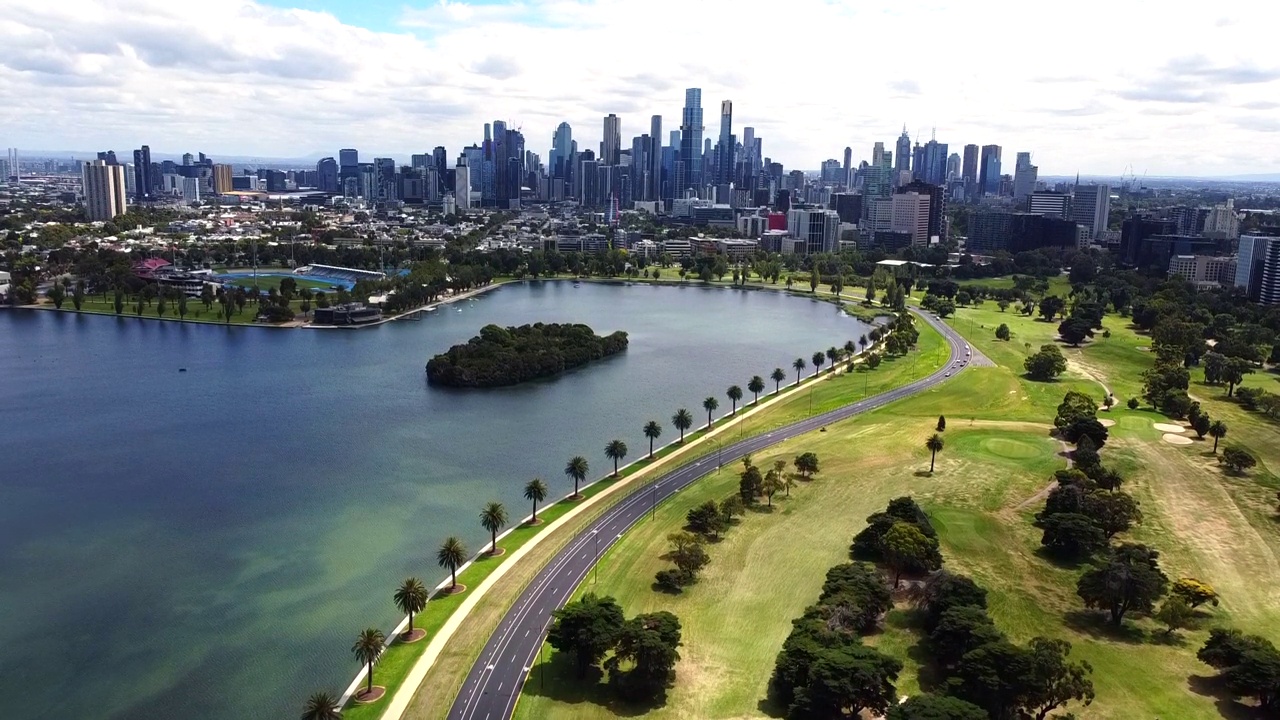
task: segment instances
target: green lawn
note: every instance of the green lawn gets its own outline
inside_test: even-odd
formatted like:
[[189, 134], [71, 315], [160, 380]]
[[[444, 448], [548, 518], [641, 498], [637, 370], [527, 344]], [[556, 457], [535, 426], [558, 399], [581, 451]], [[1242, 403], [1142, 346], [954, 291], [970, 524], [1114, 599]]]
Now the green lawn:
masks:
[[[336, 291], [341, 286], [330, 282], [310, 279], [297, 275], [294, 279], [298, 289], [311, 289], [323, 291], [327, 293]], [[264, 292], [273, 288], [278, 290], [281, 283], [285, 278], [273, 275], [259, 275], [256, 281], [257, 286]], [[232, 278], [230, 282], [235, 285], [246, 288], [251, 288], [255, 282], [253, 278]]]
[[[819, 478], [794, 490], [772, 513], [751, 513], [709, 550], [712, 560], [699, 583], [675, 598], [650, 589], [653, 574], [664, 566], [665, 536], [683, 525], [686, 510], [708, 499], [720, 499], [737, 488], [736, 465], [711, 474], [659, 509], [656, 520], [634, 529], [602, 559], [598, 582], [579, 589], [616, 596], [628, 614], [664, 609], [677, 613], [684, 627], [683, 655], [665, 705], [650, 714], [663, 718], [735, 718], [768, 716], [774, 711], [763, 702], [773, 662], [793, 619], [815, 600], [827, 568], [845, 559], [850, 539], [868, 514], [896, 495], [912, 494], [924, 505], [939, 530], [948, 567], [970, 574], [990, 591], [991, 616], [1017, 642], [1042, 634], [1071, 641], [1074, 657], [1090, 661], [1098, 698], [1090, 707], [1070, 707], [1080, 718], [1244, 718], [1240, 707], [1212, 695], [1198, 679], [1213, 673], [1193, 656], [1212, 625], [1227, 624], [1280, 641], [1280, 592], [1271, 581], [1280, 570], [1280, 539], [1274, 510], [1280, 455], [1275, 426], [1221, 399], [1223, 389], [1192, 385], [1208, 412], [1230, 424], [1229, 440], [1247, 444], [1260, 455], [1260, 466], [1245, 478], [1224, 476], [1203, 442], [1173, 447], [1150, 425], [1165, 419], [1147, 410], [1129, 411], [1122, 403], [1140, 390], [1139, 372], [1151, 362], [1146, 340], [1115, 315], [1106, 319], [1111, 335], [1065, 351], [1071, 368], [1057, 383], [1032, 383], [1021, 376], [1026, 343], [1050, 342], [1057, 326], [1003, 313], [989, 302], [980, 309], [961, 309], [952, 323], [1000, 367], [967, 369], [950, 382], [919, 396], [792, 440], [755, 458], [759, 465], [812, 450], [822, 459]], [[1161, 551], [1161, 564], [1170, 578], [1191, 575], [1213, 584], [1223, 596], [1222, 606], [1206, 612], [1198, 627], [1168, 641], [1150, 619], [1134, 619], [1122, 635], [1111, 634], [1091, 613], [1084, 612], [1073, 588], [1080, 570], [1053, 565], [1037, 554], [1040, 532], [1032, 523], [1053, 470], [1063, 466], [1060, 444], [1049, 436], [1053, 411], [1065, 391], [1074, 387], [1100, 398], [1105, 384], [1122, 404], [1103, 416], [1117, 421], [1102, 459], [1123, 472], [1145, 515], [1144, 523], [1118, 539], [1140, 540]], [[604, 718], [638, 711], [615, 705], [602, 687], [583, 686], [548, 646], [545, 662], [532, 670], [516, 712], [520, 718]], [[905, 662], [898, 691], [906, 696], [921, 691], [919, 635], [901, 608], [888, 615], [885, 631], [867, 640]], [[948, 416], [945, 447], [931, 476], [923, 443], [940, 413]], [[813, 390], [816, 405], [857, 391], [841, 377]], [[802, 394], [778, 409], [794, 417], [808, 411]], [[994, 339], [994, 326], [1008, 322], [1015, 336], [1008, 344]], [[1276, 384], [1274, 374], [1248, 376], [1246, 384]]]
[[[221, 314], [221, 306], [216, 303], [208, 310], [198, 299], [192, 298], [188, 300], [186, 318], [180, 318], [175, 302], [169, 301], [163, 319], [172, 320], [184, 319], [189, 322], [198, 322], [226, 324]], [[110, 297], [105, 301], [99, 296], [86, 296], [82, 306], [82, 312], [100, 314], [115, 315], [114, 300]], [[236, 325], [256, 324], [257, 307], [251, 304], [246, 304], [243, 309], [232, 316], [229, 324]], [[142, 318], [159, 318], [157, 301], [152, 300], [149, 307], [143, 307]], [[124, 309], [120, 316], [126, 318], [138, 318], [133, 303], [126, 300]], [[69, 297], [63, 304], [62, 311], [74, 312], [74, 308]], [[301, 313], [300, 301], [294, 300], [291, 305], [297, 315]]]

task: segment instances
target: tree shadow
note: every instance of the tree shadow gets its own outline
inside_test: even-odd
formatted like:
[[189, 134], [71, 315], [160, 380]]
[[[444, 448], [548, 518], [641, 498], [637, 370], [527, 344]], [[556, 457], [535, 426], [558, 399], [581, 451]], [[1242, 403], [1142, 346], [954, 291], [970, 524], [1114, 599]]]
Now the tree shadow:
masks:
[[1070, 610], [1064, 614], [1064, 624], [1075, 631], [1097, 639], [1109, 640], [1132, 644], [1143, 644], [1146, 638], [1143, 630], [1131, 624], [1122, 624], [1119, 628], [1111, 623], [1108, 615], [1102, 612], [1084, 609]]
[[1227, 690], [1223, 681], [1217, 676], [1202, 676], [1193, 674], [1188, 677], [1187, 687], [1193, 693], [1206, 697], [1215, 698], [1215, 706], [1221, 716], [1228, 720], [1254, 720], [1266, 717], [1259, 708], [1242, 704]]
[[784, 718], [788, 716], [787, 708], [780, 700], [776, 698], [771, 688], [766, 697], [758, 701], [757, 706], [757, 710], [762, 714], [768, 717], [778, 719]]
[[916, 477], [932, 477], [934, 473], [930, 471], [924, 470], [919, 470], [912, 473]]
[[[1073, 571], [1079, 570], [1090, 565], [1092, 557], [1075, 558], [1075, 559], [1061, 557], [1054, 554], [1045, 546], [1041, 546], [1033, 551], [1036, 556], [1058, 569]], [[1039, 528], [1042, 525], [1038, 519], [1032, 524]]]
[[523, 690], [530, 695], [549, 698], [557, 702], [574, 705], [589, 703], [608, 710], [611, 715], [622, 717], [635, 717], [646, 714], [664, 705], [666, 701], [665, 691], [650, 702], [632, 702], [619, 699], [604, 681], [604, 672], [596, 667], [589, 668], [584, 678], [577, 677], [576, 669], [569, 654], [556, 652], [543, 662], [537, 662], [532, 666]]
[[1150, 639], [1151, 644], [1160, 646], [1182, 648], [1187, 646], [1187, 641], [1186, 637], [1177, 631], [1171, 632], [1161, 632], [1152, 633]]

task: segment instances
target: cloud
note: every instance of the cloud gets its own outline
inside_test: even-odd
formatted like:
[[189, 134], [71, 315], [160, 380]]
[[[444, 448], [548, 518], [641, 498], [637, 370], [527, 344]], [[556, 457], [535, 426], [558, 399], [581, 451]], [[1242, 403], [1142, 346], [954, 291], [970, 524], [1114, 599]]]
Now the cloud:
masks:
[[1280, 78], [1280, 68], [1262, 68], [1247, 62], [1228, 65], [1213, 65], [1209, 59], [1201, 55], [1172, 59], [1166, 66], [1166, 71], [1173, 76], [1187, 78], [1202, 78], [1215, 83], [1236, 84], [1268, 83]]
[[476, 63], [471, 68], [473, 72], [498, 80], [507, 80], [520, 74], [520, 67], [515, 58], [501, 55], [491, 55]]
[[918, 95], [922, 92], [918, 83], [913, 80], [898, 80], [890, 82], [888, 86], [891, 91], [895, 92], [897, 97]]

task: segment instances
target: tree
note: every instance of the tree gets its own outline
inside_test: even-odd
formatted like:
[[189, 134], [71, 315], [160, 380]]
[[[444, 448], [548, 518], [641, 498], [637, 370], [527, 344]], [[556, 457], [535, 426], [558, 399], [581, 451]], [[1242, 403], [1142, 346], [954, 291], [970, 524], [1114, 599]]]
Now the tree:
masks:
[[406, 634], [411, 636], [414, 630], [413, 623], [415, 614], [420, 613], [426, 606], [428, 599], [428, 593], [421, 581], [414, 577], [410, 577], [403, 581], [393, 594], [393, 600], [400, 611], [407, 614], [409, 622]]
[[1024, 367], [1029, 378], [1038, 381], [1051, 381], [1066, 370], [1066, 360], [1056, 345], [1047, 344], [1041, 346], [1040, 351], [1028, 357], [1024, 362]]
[[765, 390], [765, 384], [763, 379], [759, 376], [753, 376], [748, 383], [747, 389], [753, 393], [753, 404], [758, 403], [758, 395]]
[[775, 368], [770, 377], [775, 383], [775, 394], [780, 392], [780, 383], [786, 379], [786, 372], [781, 368]]
[[1195, 617], [1195, 612], [1181, 596], [1174, 595], [1166, 599], [1155, 614], [1154, 619], [1166, 626], [1165, 635], [1171, 635], [1178, 630], [1190, 627]]
[[626, 456], [628, 449], [625, 443], [619, 439], [614, 439], [607, 444], [605, 450], [605, 454], [608, 459], [612, 460], [614, 466], [613, 475], [617, 478], [618, 472], [618, 463]]
[[496, 555], [496, 533], [508, 523], [508, 517], [503, 504], [496, 502], [490, 502], [485, 506], [480, 515], [482, 527], [491, 533], [491, 544], [490, 555]]
[[792, 364], [793, 369], [795, 369], [797, 373], [797, 379], [796, 384], [798, 385], [802, 378], [802, 372], [807, 364], [804, 358], [796, 358]]
[[1092, 398], [1087, 394], [1072, 390], [1066, 393], [1062, 402], [1058, 405], [1054, 423], [1055, 427], [1061, 431], [1079, 420], [1095, 418], [1097, 413], [1098, 407]]
[[535, 477], [526, 483], [524, 490], [524, 497], [532, 502], [532, 523], [537, 524], [537, 514], [538, 504], [546, 499], [548, 489], [545, 483], [541, 478]]
[[124, 293], [118, 288], [113, 291], [113, 306], [116, 315], [121, 315], [124, 308]]
[[710, 396], [705, 398], [702, 405], [707, 414], [707, 429], [710, 429], [712, 422], [712, 414], [718, 407], [718, 401], [714, 396]]
[[589, 592], [579, 600], [568, 604], [553, 613], [553, 622], [548, 634], [548, 642], [559, 651], [573, 654], [579, 678], [585, 676], [588, 669], [596, 665], [615, 644], [625, 621], [623, 612], [612, 597], [599, 597]]
[[452, 589], [456, 589], [458, 585], [456, 577], [457, 569], [466, 561], [467, 549], [460, 539], [454, 536], [450, 536], [442, 544], [437, 552], [437, 562], [440, 567], [448, 569], [451, 574]]
[[1257, 460], [1248, 450], [1241, 446], [1237, 445], [1231, 445], [1224, 449], [1220, 462], [1225, 465], [1230, 473], [1235, 474], [1242, 474], [1244, 471], [1253, 467], [1257, 464]]
[[808, 480], [814, 474], [819, 471], [819, 460], [817, 455], [812, 452], [805, 452], [795, 457], [793, 463], [800, 475]]
[[697, 574], [710, 560], [704, 548], [704, 542], [701, 536], [687, 532], [679, 532], [668, 535], [670, 546], [668, 557], [682, 574], [683, 584], [691, 584], [696, 578]]
[[928, 635], [928, 649], [937, 663], [944, 668], [952, 668], [968, 653], [989, 643], [1004, 640], [1004, 635], [995, 626], [985, 607], [970, 605], [961, 605], [942, 612]]
[[925, 446], [927, 450], [931, 452], [931, 458], [930, 473], [934, 472], [935, 461], [937, 452], [943, 450], [945, 444], [943, 438], [939, 435], [935, 433], [927, 439]]
[[1228, 427], [1222, 420], [1217, 420], [1212, 422], [1208, 430], [1208, 434], [1214, 438], [1213, 454], [1217, 454], [1218, 445], [1220, 440], [1227, 435]]
[[1198, 439], [1203, 439], [1212, 426], [1212, 422], [1210, 418], [1207, 414], [1196, 414], [1191, 420], [1191, 428], [1197, 433]]
[[782, 490], [786, 487], [786, 482], [781, 473], [775, 469], [771, 469], [765, 475], [761, 487], [761, 492], [766, 496], [768, 507], [772, 508], [772, 497], [778, 492]]
[[757, 498], [761, 493], [763, 489], [764, 479], [758, 468], [753, 465], [748, 465], [740, 475], [739, 494], [742, 500], [745, 505], [751, 505], [755, 503]]
[[[617, 635], [614, 655], [606, 661], [605, 667], [609, 674], [609, 684], [624, 698], [632, 701], [651, 700], [661, 695], [669, 683], [676, 662], [680, 657], [676, 648], [681, 644], [681, 627], [678, 619], [671, 612], [660, 612], [640, 615], [624, 623]], [[631, 668], [622, 670], [625, 663]]]
[[819, 372], [821, 367], [824, 362], [825, 357], [823, 353], [819, 351], [814, 353], [811, 358], [811, 360], [815, 370], [814, 375], [816, 376]]
[[1072, 317], [1065, 320], [1059, 325], [1058, 329], [1059, 335], [1063, 341], [1077, 348], [1085, 339], [1093, 336], [1093, 331], [1091, 323], [1087, 320]]
[[73, 289], [72, 298], [73, 306], [76, 311], [81, 311], [85, 297], [86, 286], [83, 280], [77, 280]]
[[587, 460], [581, 456], [574, 456], [569, 461], [564, 470], [564, 474], [570, 477], [574, 483], [574, 489], [573, 498], [579, 497], [579, 484], [586, 478], [589, 471], [589, 465]]
[[1093, 669], [1088, 662], [1071, 663], [1067, 660], [1071, 647], [1067, 641], [1035, 637], [1030, 642], [1026, 652], [1026, 664], [1027, 673], [1022, 680], [1025, 688], [1020, 704], [1027, 713], [1036, 720], [1044, 720], [1052, 710], [1064, 706], [1072, 700], [1081, 701], [1087, 706], [1093, 701], [1096, 694], [1089, 676]]
[[1142, 516], [1138, 501], [1126, 493], [1118, 492], [1091, 492], [1086, 495], [1084, 501], [1084, 512], [1089, 516], [1108, 539], [1120, 532], [1126, 531], [1134, 524], [1141, 522]]
[[1229, 357], [1226, 363], [1222, 378], [1228, 385], [1228, 391], [1227, 396], [1232, 398], [1235, 386], [1243, 382], [1244, 375], [1253, 373], [1253, 369], [1249, 362], [1239, 357]]
[[360, 633], [352, 647], [352, 652], [360, 663], [368, 667], [368, 682], [366, 693], [372, 693], [373, 687], [373, 666], [381, 656], [385, 646], [385, 635], [377, 628], [367, 628]]
[[57, 309], [61, 309], [66, 297], [65, 289], [60, 282], [55, 282], [45, 294], [53, 303]]
[[1140, 405], [1139, 400], [1135, 397], [1131, 397], [1127, 402], [1127, 407], [1131, 410], [1136, 410]]
[[649, 443], [649, 457], [652, 461], [654, 454], [654, 450], [653, 445], [655, 440], [661, 436], [662, 429], [659, 423], [654, 420], [650, 420], [644, 425], [643, 432]]
[[301, 715], [301, 720], [341, 720], [341, 714], [338, 704], [338, 698], [327, 692], [316, 692], [309, 697], [304, 705], [303, 713]]
[[886, 720], [988, 720], [989, 717], [985, 710], [971, 703], [954, 697], [926, 693], [908, 697], [904, 702], [890, 708], [886, 716]]
[[731, 416], [736, 416], [736, 403], [743, 398], [743, 390], [737, 385], [731, 385], [727, 390], [726, 395], [732, 402]]
[[1143, 545], [1126, 543], [1113, 548], [1110, 557], [1101, 565], [1085, 572], [1078, 580], [1077, 593], [1084, 601], [1086, 607], [1104, 610], [1109, 613], [1112, 624], [1119, 628], [1127, 612], [1150, 613], [1156, 602], [1167, 592], [1168, 580], [1158, 566], [1158, 552]]
[[1047, 295], [1039, 301], [1038, 308], [1041, 316], [1048, 322], [1052, 322], [1055, 316], [1065, 308], [1066, 303], [1063, 298], [1053, 295]]
[[926, 536], [916, 526], [903, 522], [898, 522], [885, 534], [880, 543], [885, 563], [894, 574], [894, 588], [899, 587], [902, 574], [913, 569], [936, 570], [941, 564], [938, 552], [938, 541], [934, 538]]
[[902, 668], [902, 663], [871, 648], [855, 645], [821, 650], [809, 670], [807, 686], [796, 689], [796, 698], [789, 710], [789, 718], [829, 718], [858, 717], [863, 710], [869, 710], [880, 716], [897, 701], [897, 694], [893, 684]]
[[881, 364], [882, 358], [880, 354], [874, 352], [866, 357], [866, 363], [867, 367], [873, 370], [877, 368]]
[[835, 372], [837, 363], [840, 356], [840, 350], [839, 350], [833, 346], [829, 348], [824, 352], [829, 366], [829, 372]]
[[1107, 537], [1090, 516], [1079, 513], [1059, 512], [1044, 517], [1041, 523], [1043, 527], [1042, 544], [1049, 553], [1061, 559], [1071, 561], [1079, 560], [1091, 556], [1107, 545]]
[[692, 532], [715, 538], [727, 528], [727, 519], [724, 514], [714, 501], [708, 500], [702, 504], [689, 510], [686, 516], [687, 526]]
[[692, 425], [693, 419], [688, 409], [680, 408], [673, 416], [672, 420], [673, 426], [679, 430], [680, 434], [680, 442], [683, 443], [685, 431], [689, 429]]
[[1170, 591], [1172, 595], [1181, 598], [1187, 605], [1193, 609], [1205, 603], [1209, 603], [1216, 607], [1220, 601], [1218, 595], [1211, 585], [1195, 578], [1185, 577], [1176, 581]]
[[936, 427], [936, 432], [944, 432], [946, 428], [946, 421], [945, 416], [940, 415], [937, 422]]
[[1220, 678], [1231, 693], [1236, 696], [1255, 699], [1264, 714], [1280, 705], [1280, 653], [1268, 639], [1252, 635], [1242, 635], [1239, 631], [1215, 628], [1197, 656], [1201, 661], [1220, 670]]

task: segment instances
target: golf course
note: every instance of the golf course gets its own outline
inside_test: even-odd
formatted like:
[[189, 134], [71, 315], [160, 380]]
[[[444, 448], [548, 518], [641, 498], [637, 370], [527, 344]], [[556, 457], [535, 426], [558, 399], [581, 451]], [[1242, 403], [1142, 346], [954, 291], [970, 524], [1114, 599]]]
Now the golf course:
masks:
[[[968, 575], [988, 591], [987, 608], [997, 627], [1017, 644], [1038, 636], [1068, 641], [1073, 661], [1088, 661], [1096, 697], [1089, 705], [1074, 701], [1057, 712], [1084, 718], [1246, 718], [1255, 711], [1220, 690], [1213, 669], [1195, 657], [1213, 627], [1230, 627], [1280, 643], [1280, 591], [1273, 581], [1280, 566], [1280, 528], [1276, 511], [1280, 450], [1275, 424], [1227, 399], [1225, 387], [1203, 385], [1203, 373], [1192, 367], [1190, 394], [1209, 415], [1229, 426], [1229, 441], [1251, 449], [1259, 463], [1243, 474], [1224, 473], [1212, 438], [1155, 428], [1158, 423], [1182, 424], [1153, 410], [1146, 401], [1129, 410], [1127, 400], [1141, 397], [1144, 371], [1152, 366], [1151, 339], [1118, 315], [1106, 315], [1102, 331], [1076, 349], [1057, 341], [1058, 326], [988, 304], [960, 308], [947, 321], [995, 366], [973, 363], [933, 390], [774, 446], [751, 460], [762, 469], [811, 451], [820, 458], [820, 472], [739, 516], [721, 537], [705, 545], [710, 562], [679, 595], [655, 590], [654, 575], [667, 566], [668, 535], [683, 530], [689, 509], [737, 493], [741, 463], [715, 470], [657, 509], [654, 519], [632, 529], [608, 551], [577, 593], [614, 597], [627, 616], [668, 610], [683, 626], [674, 681], [657, 707], [627, 706], [598, 678], [579, 678], [571, 661], [547, 645], [529, 673], [514, 715], [521, 718], [602, 718], [643, 714], [661, 719], [782, 717], [787, 709], [770, 704], [768, 689], [776, 658], [796, 619], [818, 599], [828, 568], [848, 560], [850, 539], [891, 499], [909, 494], [923, 507], [938, 535], [947, 570]], [[1053, 435], [1056, 408], [1073, 389], [1101, 404], [1109, 393], [1117, 404], [1097, 414], [1111, 429], [1102, 462], [1124, 476], [1124, 490], [1140, 503], [1142, 521], [1114, 541], [1142, 543], [1158, 551], [1160, 567], [1171, 581], [1192, 576], [1214, 587], [1221, 602], [1198, 608], [1189, 627], [1171, 631], [1147, 616], [1131, 615], [1116, 629], [1077, 596], [1076, 582], [1089, 565], [1060, 563], [1043, 554], [1036, 517], [1054, 483], [1053, 473], [1068, 467], [1070, 446]], [[855, 400], [900, 377], [929, 373], [947, 358], [939, 335], [921, 324], [918, 350], [869, 372], [848, 372], [742, 424], [741, 433], [752, 433]], [[862, 641], [904, 664], [895, 685], [901, 698], [938, 689], [915, 609], [900, 597], [877, 631]], [[1034, 382], [1025, 375], [1023, 361], [1044, 344], [1057, 344], [1066, 358], [1066, 372], [1053, 381]], [[1274, 371], [1248, 375], [1244, 385], [1280, 392], [1278, 377]], [[936, 432], [940, 415], [947, 419], [933, 470], [925, 441]], [[1010, 339], [996, 340], [995, 328], [1008, 324]]]

